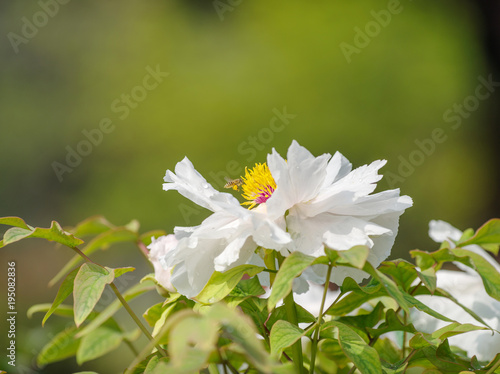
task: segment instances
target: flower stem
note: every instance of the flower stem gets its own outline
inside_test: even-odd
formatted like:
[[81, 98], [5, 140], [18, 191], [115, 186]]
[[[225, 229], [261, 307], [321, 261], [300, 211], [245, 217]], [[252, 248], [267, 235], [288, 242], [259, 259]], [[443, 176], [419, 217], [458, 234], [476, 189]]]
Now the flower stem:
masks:
[[[142, 323], [130, 307], [113, 282], [109, 284], [112, 289], [122, 304], [134, 321], [149, 340], [153, 342], [154, 338]], [[160, 343], [155, 343], [155, 346], [159, 352], [162, 356], [167, 357], [167, 354], [159, 344]]]
[[311, 361], [309, 370], [310, 374], [314, 374], [315, 362], [317, 349], [320, 333], [320, 329], [323, 316], [323, 311], [324, 307], [331, 276], [332, 270], [332, 265], [329, 265], [328, 268], [325, 285], [320, 308], [318, 316], [318, 321], [311, 348]]
[[[294, 325], [298, 327], [298, 320], [297, 313], [293, 297], [293, 291], [289, 291], [291, 292], [284, 298], [284, 303], [287, 316], [289, 322]], [[295, 343], [293, 344], [292, 349], [292, 356], [293, 362], [295, 366], [297, 374], [303, 374], [303, 360], [301, 340], [300, 339]]]
[[[167, 357], [166, 353], [160, 345], [154, 341], [154, 339], [150, 333], [135, 314], [130, 307], [113, 282], [112, 281], [109, 285], [124, 307], [135, 322], [148, 339], [152, 342], [154, 342], [155, 347], [157, 348], [159, 352], [162, 356]], [[86, 261], [105, 268], [103, 266], [94, 262], [79, 249], [76, 247], [70, 247]]]
[[[293, 297], [293, 290], [291, 290], [287, 296], [283, 300], [288, 322], [298, 327], [298, 321], [297, 312], [295, 304]], [[303, 360], [301, 340], [300, 339], [292, 345], [292, 360], [294, 364], [295, 368], [295, 372], [298, 374], [304, 374]], [[278, 263], [280, 268], [284, 260], [284, 256], [277, 254]], [[269, 275], [273, 275], [272, 273]]]
[[[273, 284], [276, 276], [277, 271], [276, 268], [276, 253], [273, 249], [273, 251], [269, 251], [264, 258], [265, 265], [267, 266], [267, 269], [266, 269], [269, 273], [270, 278], [270, 282], [271, 288]], [[282, 261], [279, 260], [279, 264], [281, 265]]]
[[500, 361], [497, 361], [496, 364], [491, 367], [486, 374], [494, 373], [496, 369], [500, 366]]

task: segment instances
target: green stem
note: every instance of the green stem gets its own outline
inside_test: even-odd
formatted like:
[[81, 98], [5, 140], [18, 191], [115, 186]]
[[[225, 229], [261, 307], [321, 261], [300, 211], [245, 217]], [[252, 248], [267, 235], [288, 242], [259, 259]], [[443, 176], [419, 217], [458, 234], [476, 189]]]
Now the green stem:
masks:
[[[293, 291], [289, 291], [291, 292], [284, 298], [284, 303], [287, 316], [289, 322], [294, 325], [298, 327], [298, 320], [297, 313], [293, 297]], [[301, 340], [300, 338], [296, 343], [293, 344], [292, 349], [292, 356], [293, 362], [295, 366], [297, 374], [303, 374], [303, 360]]]
[[[163, 357], [167, 357], [166, 353], [163, 349], [154, 339], [150, 333], [135, 314], [130, 307], [113, 282], [112, 281], [109, 285], [124, 307], [135, 322], [148, 339], [153, 342], [155, 346], [159, 352]], [[76, 247], [71, 247], [77, 254], [84, 258], [85, 262], [89, 262], [104, 268], [102, 265], [98, 264], [93, 261], [80, 250]]]
[[139, 353], [135, 348], [131, 341], [127, 339], [124, 339], [125, 344], [128, 346], [135, 356], [137, 356]]
[[325, 285], [318, 317], [318, 321], [311, 348], [311, 361], [309, 370], [310, 374], [314, 374], [316, 354], [320, 333], [320, 329], [322, 320], [323, 311], [327, 294], [331, 276], [332, 270], [332, 265], [329, 265], [328, 268]]
[[[405, 358], [406, 350], [406, 343], [407, 335], [406, 331], [403, 331], [402, 344], [402, 356], [403, 360]], [[407, 313], [405, 312], [403, 312], [403, 322], [405, 326], [407, 323]]]
[[[109, 285], [116, 295], [122, 304], [134, 321], [138, 326], [144, 334], [150, 341], [154, 342], [154, 338], [142, 323], [130, 307], [113, 282], [112, 281]], [[160, 345], [155, 341], [155, 346], [159, 352], [162, 356], [167, 357], [166, 353]]]
[[499, 366], [500, 368], [500, 360], [498, 361], [490, 368], [486, 374], [493, 374], [496, 370]]
[[[298, 320], [296, 308], [295, 303], [293, 297], [293, 290], [283, 299], [288, 322], [298, 327]], [[304, 372], [303, 360], [301, 340], [300, 338], [297, 342], [292, 345], [292, 360], [294, 364], [296, 373], [299, 374], [303, 374]], [[278, 253], [276, 257], [277, 257], [279, 266], [281, 267], [284, 260], [284, 257]], [[270, 275], [275, 275], [271, 273]]]
[[[273, 284], [276, 276], [277, 271], [276, 268], [276, 251], [273, 250], [268, 253], [264, 258], [264, 262], [267, 267], [267, 269], [266, 269], [269, 273], [270, 278], [270, 282], [271, 288]], [[279, 259], [279, 263], [281, 267], [282, 260], [280, 261]], [[281, 258], [281, 256], [278, 257]]]

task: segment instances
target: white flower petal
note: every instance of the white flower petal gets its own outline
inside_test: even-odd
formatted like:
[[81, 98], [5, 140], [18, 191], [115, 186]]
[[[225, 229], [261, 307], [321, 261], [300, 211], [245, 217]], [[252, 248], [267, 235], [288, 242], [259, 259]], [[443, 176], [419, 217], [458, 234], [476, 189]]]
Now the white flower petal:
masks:
[[[408, 196], [400, 196], [400, 190], [385, 191], [372, 195], [378, 181], [383, 177], [377, 172], [387, 161], [379, 160], [351, 171], [352, 167], [348, 160], [338, 152], [327, 162], [330, 155], [323, 155], [315, 158], [304, 148], [294, 141], [288, 152], [287, 162], [275, 150], [268, 158], [269, 168], [276, 182], [276, 190], [266, 203], [268, 213], [270, 217], [282, 217], [286, 214], [286, 228], [294, 241], [284, 246], [281, 252], [285, 254], [296, 251], [315, 256], [323, 256], [325, 245], [335, 250], [346, 250], [358, 245], [367, 245], [370, 249], [368, 260], [373, 266], [377, 266], [389, 255], [398, 230], [399, 217], [413, 202]], [[359, 270], [348, 268], [338, 268], [334, 278], [339, 285], [346, 276], [351, 276], [358, 281], [369, 275]]]
[[336, 152], [329, 162], [326, 169], [326, 175], [325, 179], [323, 183], [323, 187], [326, 187], [341, 179], [347, 175], [352, 171], [352, 165], [340, 152]]
[[199, 172], [197, 172], [189, 159], [186, 157], [180, 162], [176, 164], [175, 173], [167, 170], [164, 180], [163, 188], [165, 191], [172, 190], [176, 190], [182, 195], [199, 205], [214, 212], [223, 209], [228, 205], [239, 205], [238, 201], [230, 194], [220, 192], [214, 189]]
[[[429, 235], [435, 242], [441, 243], [445, 241], [450, 239], [454, 241], [459, 240], [462, 235], [462, 232], [446, 222], [441, 220], [432, 220], [429, 224]], [[453, 245], [452, 241], [449, 243]]]
[[294, 140], [288, 151], [288, 159], [286, 162], [273, 148], [273, 154], [268, 156], [268, 160], [269, 168], [277, 185], [277, 187], [273, 194], [266, 203], [269, 212], [273, 212], [278, 216], [283, 214], [290, 208], [297, 203], [309, 200], [316, 196], [323, 183], [326, 176], [326, 168], [331, 155], [327, 154], [318, 157], [314, 157], [308, 150], [301, 146]]
[[[237, 236], [234, 240], [230, 241], [228, 245], [224, 249], [214, 260], [214, 267], [216, 271], [222, 272], [228, 269], [228, 268], [239, 260], [244, 263], [248, 260], [256, 247], [252, 240], [249, 240], [248, 236]], [[248, 240], [247, 249], [248, 247], [249, 251], [242, 251], [242, 248], [245, 244]]]
[[171, 282], [171, 268], [165, 263], [165, 255], [173, 249], [175, 248], [178, 242], [174, 235], [169, 235], [165, 236], [161, 236], [156, 240], [153, 236], [151, 244], [147, 247], [150, 251], [149, 254], [149, 258], [154, 267], [155, 273], [155, 278], [162, 287], [171, 292], [175, 292], [175, 289]]
[[[453, 241], [458, 241], [464, 233], [443, 220], [431, 220], [429, 224], [429, 235], [435, 242], [441, 243], [447, 240], [453, 247], [454, 245]], [[500, 273], [500, 265], [494, 258], [478, 245], [470, 245], [463, 248], [482, 256], [486, 260]], [[474, 270], [463, 264], [458, 262], [453, 263], [462, 270], [469, 273], [476, 274]]]
[[[437, 286], [447, 291], [462, 304], [472, 310], [494, 329], [500, 329], [500, 302], [487, 295], [480, 276], [457, 271], [439, 270], [437, 274]], [[492, 335], [490, 330], [469, 332], [465, 335], [461, 335], [449, 338], [450, 345], [456, 346], [466, 351], [470, 357], [475, 354], [480, 361], [490, 361], [498, 353], [500, 345], [500, 335], [497, 331]], [[448, 299], [436, 296], [421, 295], [416, 298], [438, 312], [460, 323], [470, 323], [476, 325], [481, 324], [477, 321], [464, 310]], [[449, 323], [434, 318], [413, 308], [411, 314], [412, 322], [419, 331], [431, 333]]]

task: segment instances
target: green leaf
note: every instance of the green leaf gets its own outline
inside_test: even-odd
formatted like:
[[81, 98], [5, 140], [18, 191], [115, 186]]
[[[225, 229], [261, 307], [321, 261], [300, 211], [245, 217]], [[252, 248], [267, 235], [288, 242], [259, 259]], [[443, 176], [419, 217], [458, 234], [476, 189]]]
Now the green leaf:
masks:
[[92, 263], [84, 263], [80, 268], [75, 278], [74, 285], [74, 305], [75, 323], [78, 327], [87, 318], [100, 298], [106, 284], [110, 284], [114, 278], [114, 273], [112, 269], [107, 268], [107, 269]]
[[387, 295], [387, 293], [378, 280], [372, 278], [366, 286], [360, 286], [351, 278], [349, 277], [345, 279], [341, 288], [342, 292], [353, 291], [341, 299], [334, 305], [329, 308], [326, 312], [329, 315], [341, 316], [347, 314], [356, 309], [368, 301], [372, 299]]
[[16, 227], [12, 227], [6, 231], [3, 238], [3, 242], [4, 246], [15, 242], [28, 237], [33, 233], [33, 230]]
[[253, 265], [239, 265], [222, 273], [218, 272], [214, 272], [209, 280], [203, 289], [194, 299], [204, 304], [211, 304], [219, 301], [229, 294], [242, 278], [244, 274], [248, 274], [250, 278], [261, 272], [265, 268]]
[[70, 228], [69, 231], [73, 233], [77, 237], [89, 235], [95, 235], [100, 234], [116, 227], [107, 220], [107, 219], [99, 215], [95, 215], [97, 216], [92, 216], [88, 218], [77, 224], [74, 228]]
[[448, 322], [455, 322], [455, 321], [435, 311], [431, 308], [424, 304], [414, 297], [412, 295], [405, 293], [403, 296], [409, 305], [416, 307], [419, 310], [428, 314], [434, 317], [442, 320]]
[[271, 356], [277, 358], [280, 356], [284, 349], [291, 346], [301, 338], [306, 332], [298, 327], [285, 320], [280, 320], [273, 324], [270, 335]]
[[479, 322], [485, 326], [486, 326], [491, 330], [493, 330], [491, 326], [490, 326], [478, 315], [472, 310], [462, 304], [450, 294], [446, 291], [442, 289], [437, 288], [435, 294], [436, 296], [440, 296], [445, 297], [449, 299], [468, 313], [475, 319]]
[[475, 232], [472, 228], [470, 228], [463, 231], [462, 235], [458, 241], [458, 243], [464, 242], [467, 240], [468, 240], [474, 236]]
[[382, 371], [379, 355], [375, 349], [367, 344], [357, 333], [347, 326], [337, 321], [330, 321], [322, 325], [322, 330], [334, 328], [338, 329], [338, 339], [342, 349], [346, 355], [354, 364], [362, 374], [380, 374]]
[[[163, 305], [161, 309], [161, 314], [159, 319], [155, 322], [152, 334], [153, 337], [156, 337], [161, 331], [167, 320], [173, 313], [179, 309], [183, 309], [182, 308], [179, 303], [175, 303], [171, 304]], [[160, 339], [158, 343], [167, 343], [167, 341], [164, 341]]]
[[325, 247], [325, 253], [332, 264], [335, 264], [340, 257], [340, 251], [336, 250], [333, 250], [327, 247]]
[[28, 230], [33, 230], [34, 228], [26, 224], [24, 220], [18, 217], [10, 216], [8, 217], [0, 217], [0, 224], [18, 227], [21, 228]]
[[347, 316], [341, 317], [337, 319], [338, 321], [356, 329], [364, 331], [368, 328], [371, 328], [378, 324], [380, 320], [384, 318], [385, 313], [384, 312], [385, 307], [383, 303], [379, 301], [375, 307], [369, 313], [364, 310], [359, 310], [357, 315], [351, 316]]
[[[124, 227], [119, 227], [106, 231], [90, 240], [82, 250], [82, 252], [88, 256], [94, 252], [100, 249], [104, 250], [108, 248], [113, 244], [121, 242], [135, 242], [137, 239], [137, 234]], [[49, 287], [56, 283], [69, 271], [83, 261], [82, 257], [76, 254], [59, 272], [49, 283]]]
[[487, 330], [487, 328], [483, 327], [476, 326], [471, 324], [462, 324], [455, 322], [437, 330], [431, 334], [432, 337], [440, 340], [441, 342], [450, 337], [472, 331], [481, 330]]
[[436, 262], [431, 253], [425, 251], [417, 250], [411, 250], [410, 252], [411, 256], [415, 259], [416, 263], [416, 264], [420, 269], [424, 270], [434, 265]]
[[470, 367], [470, 363], [464, 360], [462, 360], [457, 356], [452, 353], [449, 346], [448, 340], [446, 340], [437, 347], [433, 346], [424, 347], [423, 352], [428, 360], [438, 369], [443, 372], [457, 373], [461, 371], [466, 371]]
[[300, 252], [294, 252], [285, 258], [276, 276], [268, 302], [268, 310], [271, 311], [276, 306], [277, 302], [287, 296], [292, 289], [293, 280], [297, 277], [308, 267], [315, 261], [315, 257], [308, 256]]
[[436, 346], [440, 342], [438, 338], [434, 338], [429, 334], [424, 333], [420, 332], [418, 332], [410, 339], [409, 344], [409, 346], [414, 349], [421, 349], [431, 345]]
[[114, 271], [114, 275], [115, 279], [128, 272], [134, 271], [136, 269], [132, 267], [123, 267], [121, 268], [117, 268], [111, 269]]
[[[144, 372], [144, 374], [162, 374], [166, 373], [173, 372], [171, 367], [168, 365], [168, 361], [166, 358], [162, 358], [156, 363], [150, 371]], [[188, 374], [193, 374], [197, 371], [193, 372], [188, 372]], [[182, 371], [181, 373], [178, 374], [182, 374]], [[179, 370], [179, 368], [176, 369]], [[148, 367], [149, 369], [149, 364]]]
[[59, 333], [55, 336], [43, 347], [41, 352], [37, 355], [37, 365], [40, 366], [46, 365], [50, 363], [59, 361], [75, 355], [80, 344], [80, 340], [75, 338], [76, 331], [78, 331], [76, 327], [70, 327]]
[[74, 281], [77, 274], [80, 268], [77, 268], [68, 274], [61, 284], [55, 299], [51, 307], [47, 312], [44, 317], [42, 321], [42, 327], [45, 323], [50, 316], [65, 299], [73, 292], [74, 286]]
[[123, 335], [120, 330], [109, 326], [102, 326], [86, 335], [82, 338], [76, 356], [76, 360], [79, 365], [102, 356], [118, 347], [123, 339]]
[[[33, 315], [38, 312], [45, 312], [45, 313], [49, 310], [50, 310], [53, 304], [48, 303], [44, 303], [42, 304], [37, 304], [32, 306], [28, 309], [27, 314], [28, 318], [32, 318]], [[65, 317], [73, 318], [73, 307], [69, 305], [65, 305], [61, 304], [53, 311], [52, 315], [53, 314]]]
[[[459, 247], [463, 247], [472, 244], [481, 245], [494, 245], [496, 249], [491, 251], [496, 255], [498, 254], [498, 245], [500, 245], [500, 218], [496, 218], [488, 221], [476, 231], [475, 235], [468, 239], [464, 241], [460, 241], [458, 244]], [[488, 249], [493, 249], [489, 246]]]
[[199, 371], [206, 363], [211, 352], [215, 349], [218, 336], [218, 332], [219, 326], [208, 318], [203, 318], [199, 316], [193, 316], [181, 320], [173, 326], [170, 333], [168, 349], [171, 360], [170, 364], [176, 373], [189, 373]]
[[144, 319], [145, 319], [150, 326], [153, 327], [158, 320], [160, 318], [163, 311], [163, 302], [160, 302], [148, 308], [143, 314]]
[[[271, 314], [266, 324], [267, 327], [270, 328], [278, 321], [287, 319], [287, 314], [286, 309], [284, 305], [275, 308]], [[312, 323], [316, 322], [316, 318], [308, 311], [298, 304], [295, 305], [297, 316], [298, 323]]]
[[363, 269], [367, 272], [380, 282], [387, 292], [398, 304], [405, 312], [409, 313], [409, 306], [405, 296], [408, 295], [406, 292], [400, 290], [394, 281], [393, 281], [379, 270], [374, 268], [368, 261]]
[[16, 227], [9, 229], [4, 235], [4, 245], [12, 243], [28, 237], [41, 238], [51, 241], [55, 241], [60, 243], [69, 247], [75, 247], [83, 243], [82, 240], [75, 237], [71, 233], [64, 231], [56, 221], [52, 221], [50, 228], [36, 228], [32, 230]]
[[363, 268], [367, 260], [369, 253], [369, 248], [363, 245], [359, 245], [353, 247], [346, 251], [337, 251], [341, 259], [359, 269]]
[[127, 224], [124, 227], [128, 230], [138, 235], [139, 227], [140, 229], [140, 224], [138, 220], [133, 219], [132, 221], [131, 221]]
[[480, 255], [465, 249], [457, 248], [451, 250], [454, 255], [461, 257], [468, 257], [472, 261], [472, 265], [465, 261], [461, 258], [456, 259], [466, 265], [471, 267], [476, 270], [481, 277], [486, 291], [489, 295], [499, 301], [500, 301], [500, 273], [496, 270], [494, 266], [488, 262], [485, 258]]
[[[387, 363], [398, 363], [401, 358], [401, 351], [395, 342], [390, 338], [378, 338], [373, 346], [379, 354], [382, 363], [384, 366], [384, 361]], [[402, 363], [400, 366], [400, 371], [398, 371], [397, 365], [391, 365], [393, 369], [396, 369], [391, 373], [395, 374], [398, 373], [402, 373], [407, 365]], [[387, 369], [387, 367], [384, 367], [383, 370]]]
[[255, 276], [249, 279], [242, 279], [230, 293], [229, 296], [236, 297], [245, 298], [253, 296], [260, 296], [266, 293], [260, 284], [258, 277]]
[[[334, 367], [337, 366], [341, 368], [345, 368], [350, 361], [342, 350], [338, 341], [337, 338], [329, 338], [320, 340], [318, 347], [319, 351], [319, 355], [317, 357], [317, 367], [323, 369], [326, 373]], [[325, 356], [326, 360], [321, 357]]]
[[[155, 373], [155, 369], [159, 367], [160, 363], [162, 365], [168, 365], [168, 361], [164, 358], [163, 359], [155, 355], [149, 361], [145, 370], [144, 369], [144, 374], [153, 374]], [[163, 367], [164, 373], [166, 369], [166, 367], [165, 366]]]
[[240, 347], [251, 364], [255, 366], [260, 372], [267, 373], [271, 373], [271, 360], [263, 345], [262, 341], [257, 338], [257, 331], [251, 319], [247, 316], [222, 304], [214, 304], [208, 311], [207, 316], [218, 322], [223, 330], [222, 335]]
[[239, 306], [246, 316], [250, 317], [253, 321], [258, 330], [259, 334], [262, 336], [267, 336], [269, 330], [265, 328], [268, 317], [267, 308], [267, 300], [255, 297], [251, 297], [244, 300], [239, 304]]
[[437, 286], [437, 281], [435, 269], [431, 267], [419, 272], [417, 271], [419, 277], [427, 288], [428, 288], [432, 295], [435, 291]]
[[[76, 337], [84, 336], [103, 324], [119, 310], [123, 307], [120, 300], [116, 299], [111, 303], [103, 310], [89, 323], [83, 327]], [[156, 289], [153, 281], [149, 281], [141, 283], [135, 285], [126, 291], [121, 294], [127, 302], [147, 292]]]
[[375, 337], [389, 332], [396, 331], [403, 331], [415, 334], [417, 332], [412, 324], [405, 324], [401, 321], [393, 309], [388, 309], [386, 313], [385, 321], [379, 326], [375, 329], [371, 328], [367, 328], [368, 332], [369, 332], [371, 337]]
[[378, 269], [383, 273], [392, 277], [403, 290], [408, 291], [410, 287], [413, 282], [417, 277], [417, 273], [414, 265], [406, 261], [401, 259], [395, 260], [382, 262]]

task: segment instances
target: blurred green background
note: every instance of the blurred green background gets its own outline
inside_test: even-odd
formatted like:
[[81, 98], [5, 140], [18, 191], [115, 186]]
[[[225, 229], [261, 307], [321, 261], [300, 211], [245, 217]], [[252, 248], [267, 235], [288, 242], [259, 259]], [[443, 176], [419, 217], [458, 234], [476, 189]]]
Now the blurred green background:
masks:
[[[463, 229], [478, 226], [498, 213], [498, 166], [496, 157], [498, 92], [478, 100], [475, 88], [497, 71], [492, 66], [494, 46], [484, 42], [489, 29], [478, 5], [464, 1], [358, 1], [354, 2], [304, 1], [270, 2], [246, 0], [117, 2], [44, 0], [19, 2], [5, 1], [0, 4], [1, 57], [0, 86], [0, 216], [19, 215], [32, 225], [48, 227], [52, 219], [71, 226], [91, 215], [102, 214], [118, 226], [138, 218], [142, 231], [159, 228], [171, 231], [174, 226], [197, 225], [207, 214], [176, 193], [162, 191], [163, 175], [186, 155], [215, 187], [222, 188], [223, 176], [238, 177], [245, 167], [264, 160], [274, 146], [283, 156], [294, 138], [316, 155], [341, 151], [356, 167], [383, 158], [389, 161], [378, 189], [399, 188], [414, 199], [414, 206], [402, 216], [399, 235], [392, 256], [409, 258], [408, 251], [415, 248], [432, 249], [436, 247], [427, 237], [428, 220], [442, 218]], [[1, 249], [2, 267], [13, 260], [17, 262], [18, 364], [25, 368], [8, 369], [9, 373], [67, 373], [79, 370], [73, 359], [37, 370], [31, 361], [39, 349], [65, 321], [53, 317], [42, 330], [40, 314], [27, 321], [25, 311], [34, 303], [52, 301], [57, 289], [45, 285], [72, 254], [34, 239]], [[97, 255], [96, 259], [109, 266], [125, 265], [138, 267], [128, 282], [135, 282], [150, 270], [133, 247], [122, 246]], [[121, 372], [131, 353], [125, 349], [109, 358], [89, 362], [80, 368], [106, 373]], [[140, 314], [152, 301], [153, 296], [133, 305]], [[95, 135], [102, 121], [110, 121], [107, 134]], [[426, 142], [439, 127], [442, 143]], [[81, 160], [75, 159], [68, 165], [68, 152], [82, 152]], [[456, 104], [469, 107], [451, 119]], [[87, 132], [94, 134], [95, 146], [85, 142]], [[2, 279], [1, 300], [6, 300], [6, 279]], [[279, 112], [290, 115], [283, 120], [272, 120]], [[0, 340], [3, 352], [7, 339], [2, 329]], [[417, 143], [429, 145], [425, 155]], [[156, 70], [156, 80], [146, 77]], [[6, 369], [3, 355], [0, 368]]]

